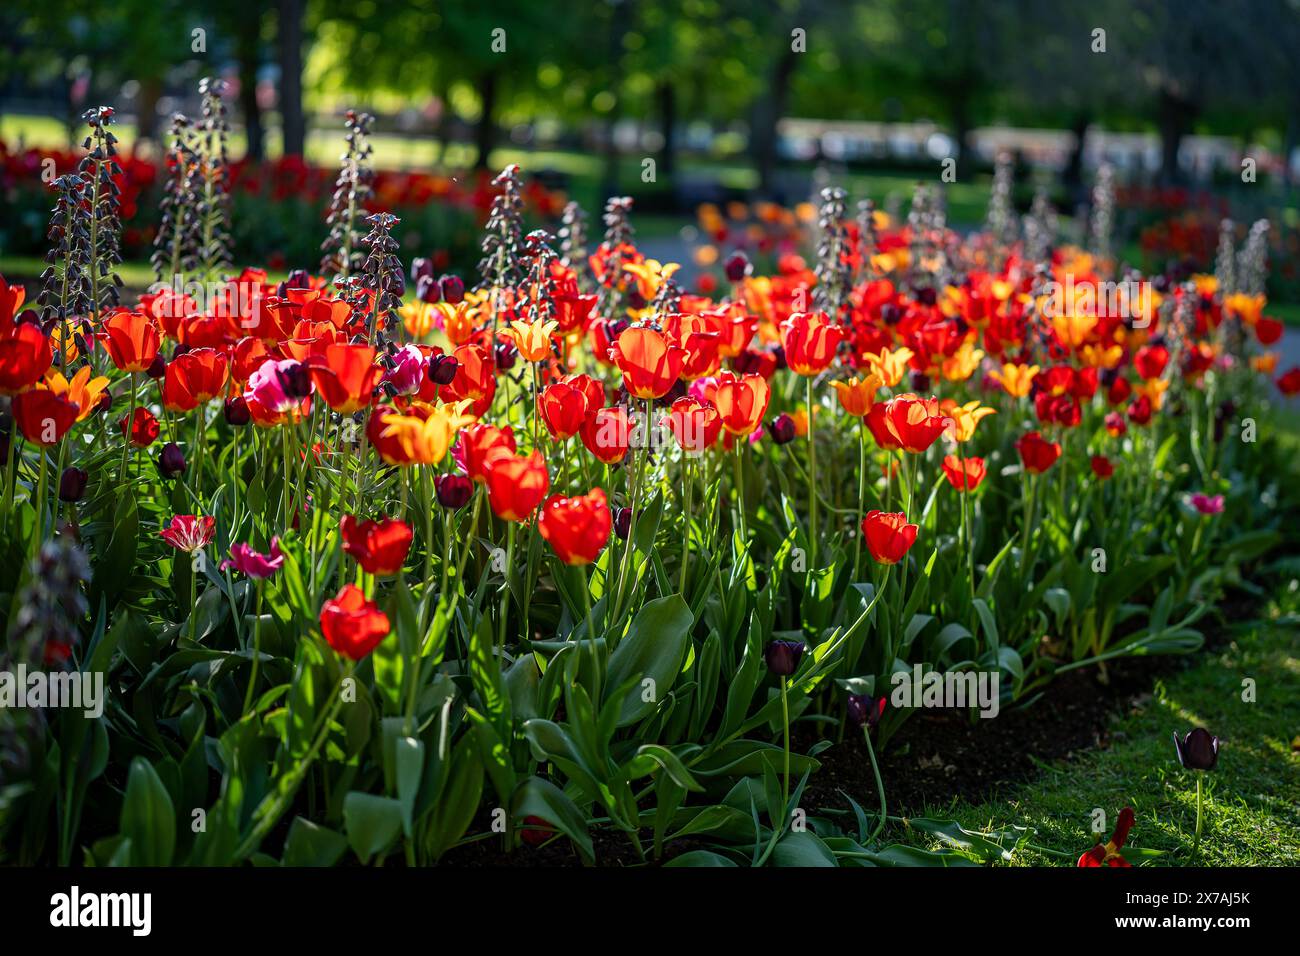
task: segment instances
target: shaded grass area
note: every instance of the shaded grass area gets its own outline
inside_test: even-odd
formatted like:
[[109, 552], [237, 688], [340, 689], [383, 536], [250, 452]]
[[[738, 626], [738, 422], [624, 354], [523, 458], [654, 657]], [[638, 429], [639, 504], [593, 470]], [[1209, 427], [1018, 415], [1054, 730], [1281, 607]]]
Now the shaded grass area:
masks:
[[[959, 803], [926, 807], [925, 816], [954, 818], [969, 829], [999, 829], [1012, 824], [1034, 828], [1026, 842], [1069, 853], [1073, 859], [1096, 842], [1090, 830], [1094, 807], [1105, 810], [1108, 829], [1124, 806], [1133, 806], [1137, 819], [1128, 847], [1164, 852], [1150, 861], [1156, 865], [1269, 866], [1300, 865], [1300, 646], [1296, 613], [1300, 603], [1293, 581], [1266, 618], [1229, 627], [1226, 642], [1203, 652], [1190, 667], [1157, 681], [1149, 698], [1140, 699], [1111, 729], [1108, 746], [1069, 761], [1043, 766], [1039, 778], [1001, 797], [974, 805]], [[1170, 734], [1203, 725], [1222, 739], [1218, 768], [1206, 775], [1206, 807], [1200, 855], [1191, 859], [1196, 810], [1194, 774], [1178, 765]], [[1069, 860], [1020, 846], [1012, 854], [1011, 865], [1061, 865]], [[898, 838], [919, 846], [932, 846], [920, 834], [909, 830]], [[1246, 678], [1254, 681], [1256, 702], [1242, 700]]]

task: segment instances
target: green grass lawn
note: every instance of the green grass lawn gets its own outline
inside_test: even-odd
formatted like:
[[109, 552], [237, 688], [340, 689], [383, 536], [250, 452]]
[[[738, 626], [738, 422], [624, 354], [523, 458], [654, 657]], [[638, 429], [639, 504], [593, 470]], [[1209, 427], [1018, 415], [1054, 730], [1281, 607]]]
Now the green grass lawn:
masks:
[[[1233, 626], [1229, 643], [1207, 653], [1192, 667], [1157, 683], [1150, 697], [1113, 725], [1110, 746], [1057, 765], [1043, 767], [1038, 780], [982, 804], [927, 807], [926, 816], [954, 818], [969, 829], [1000, 828], [1014, 824], [1035, 829], [1027, 843], [1068, 852], [1073, 859], [1094, 843], [1089, 830], [1093, 808], [1104, 809], [1109, 827], [1125, 804], [1134, 808], [1137, 819], [1128, 846], [1165, 852], [1152, 861], [1157, 865], [1190, 864], [1196, 810], [1194, 775], [1178, 765], [1170, 735], [1201, 724], [1221, 738], [1219, 765], [1205, 777], [1207, 799], [1199, 865], [1229, 866], [1300, 865], [1300, 642], [1294, 611], [1300, 604], [1293, 589], [1281, 598], [1286, 616], [1276, 607], [1269, 618]], [[1012, 865], [1061, 864], [1071, 860], [1020, 847], [1012, 854]], [[1242, 702], [1243, 679], [1255, 680], [1257, 701]], [[913, 843], [926, 845], [912, 833]]]

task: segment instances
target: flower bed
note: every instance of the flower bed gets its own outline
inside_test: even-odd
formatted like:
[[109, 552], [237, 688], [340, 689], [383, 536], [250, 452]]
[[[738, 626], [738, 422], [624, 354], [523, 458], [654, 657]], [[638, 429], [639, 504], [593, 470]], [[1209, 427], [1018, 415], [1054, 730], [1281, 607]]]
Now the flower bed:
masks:
[[[1267, 414], [1271, 384], [1256, 357], [1267, 335], [1260, 239], [1247, 244], [1232, 280], [1112, 277], [1106, 259], [1052, 243], [1047, 220], [990, 217], [992, 229], [962, 239], [922, 200], [905, 226], [872, 211], [849, 219], [840, 190], [823, 193], [814, 246], [759, 276], [742, 253], [722, 259], [716, 297], [690, 294], [636, 248], [629, 201], [610, 199], [596, 243], [571, 205], [558, 238], [523, 228], [524, 185], [513, 166], [494, 180], [478, 276], [443, 274], [429, 259], [402, 262], [400, 217], [369, 209], [364, 117], [350, 117], [350, 146], [330, 200], [324, 268], [268, 283], [265, 271], [229, 269], [232, 171], [222, 163], [220, 89], [206, 90], [203, 136], [179, 141], [164, 189], [155, 261], [173, 287], [122, 304], [112, 274], [128, 218], [118, 195], [110, 111], [91, 111], [88, 153], [55, 184], [49, 269], [39, 293], [0, 284], [0, 390], [9, 400], [0, 542], [7, 671], [63, 675], [80, 694], [0, 709], [0, 848], [17, 862], [140, 864], [454, 862], [487, 847], [509, 859], [550, 848], [584, 862], [669, 860], [672, 865], [948, 865], [1001, 858], [1009, 829], [976, 834], [946, 820], [909, 820], [948, 846], [928, 851], [899, 844], [877, 755], [918, 711], [964, 712], [975, 725], [1031, 703], [1048, 708], [1060, 674], [1101, 674], [1120, 658], [1197, 652], [1206, 614], [1283, 543], [1295, 488]], [[850, 733], [863, 741], [866, 761], [845, 809], [818, 777], [826, 751]], [[1155, 861], [1120, 818], [1110, 843], [1058, 849], [1085, 866]], [[1219, 742], [1179, 726], [1177, 758], [1195, 775], [1215, 767]]]

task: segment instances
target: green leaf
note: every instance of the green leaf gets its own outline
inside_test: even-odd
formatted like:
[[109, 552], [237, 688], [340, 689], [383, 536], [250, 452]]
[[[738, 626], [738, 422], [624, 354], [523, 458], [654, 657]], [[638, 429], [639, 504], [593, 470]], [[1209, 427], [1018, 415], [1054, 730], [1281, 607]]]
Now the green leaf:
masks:
[[135, 757], [131, 763], [120, 819], [121, 836], [131, 841], [131, 863], [140, 866], [166, 866], [171, 863], [174, 851], [176, 832], [174, 808], [171, 798], [153, 766], [142, 757]]
[[586, 817], [566, 794], [553, 784], [537, 776], [532, 776], [521, 783], [515, 793], [512, 805], [512, 817], [517, 820], [530, 816], [535, 816], [545, 821], [557, 830], [570, 838], [585, 863], [591, 865], [594, 861], [594, 849], [586, 824]]
[[822, 840], [809, 830], [789, 832], [779, 841], [772, 854], [771, 859], [773, 865], [780, 867], [837, 867], [838, 863], [835, 856]]
[[286, 838], [282, 865], [289, 867], [330, 867], [336, 863], [347, 848], [348, 842], [341, 834], [299, 816], [294, 819]]
[[399, 800], [352, 790], [344, 799], [343, 814], [348, 842], [363, 864], [368, 863], [373, 856], [387, 848], [394, 840], [402, 828], [402, 810]]
[[[648, 716], [671, 688], [682, 668], [690, 642], [690, 633], [694, 618], [681, 595], [673, 594], [646, 603], [633, 620], [627, 633], [610, 656], [608, 663], [605, 702], [617, 691], [632, 682], [633, 686], [625, 692], [620, 707], [618, 726], [626, 726]], [[653, 694], [643, 693], [647, 679], [653, 681]]]

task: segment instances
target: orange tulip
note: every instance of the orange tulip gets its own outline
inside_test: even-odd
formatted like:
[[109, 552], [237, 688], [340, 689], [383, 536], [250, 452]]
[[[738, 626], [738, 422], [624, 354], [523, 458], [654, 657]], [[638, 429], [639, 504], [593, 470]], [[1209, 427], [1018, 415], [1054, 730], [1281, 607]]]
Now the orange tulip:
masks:
[[780, 325], [780, 337], [788, 365], [796, 374], [806, 377], [814, 376], [825, 370], [834, 359], [839, 346], [845, 337], [844, 331], [840, 326], [831, 324], [825, 313], [795, 313]]
[[768, 408], [771, 392], [767, 382], [761, 375], [749, 374], [739, 378], [725, 371], [719, 378], [713, 399], [724, 428], [733, 435], [748, 435], [756, 430]]
[[971, 457], [963, 459], [955, 455], [948, 455], [943, 459], [942, 466], [945, 475], [952, 486], [959, 491], [973, 491], [979, 486], [986, 474], [986, 466], [983, 458], [977, 457]]
[[881, 380], [885, 387], [894, 388], [900, 383], [908, 368], [908, 363], [914, 354], [910, 348], [901, 348], [894, 351], [884, 350], [874, 355], [866, 355], [867, 360], [873, 371]]
[[228, 361], [225, 354], [211, 349], [197, 349], [182, 354], [166, 367], [162, 392], [164, 407], [170, 411], [186, 413], [222, 394], [227, 380]]
[[623, 375], [625, 386], [630, 394], [638, 398], [652, 399], [664, 396], [680, 378], [686, 356], [685, 350], [670, 345], [662, 333], [647, 327], [635, 327], [623, 330], [611, 350], [612, 357]]
[[950, 420], [940, 412], [938, 400], [933, 398], [922, 399], [911, 393], [901, 395], [881, 405], [874, 406], [867, 418], [867, 423], [879, 443], [881, 436], [878, 429], [883, 428], [890, 438], [890, 443], [884, 443], [881, 447], [893, 446], [914, 454], [920, 454], [926, 451], [947, 427]]
[[875, 396], [882, 383], [878, 376], [871, 374], [864, 377], [855, 377], [846, 381], [831, 382], [836, 391], [841, 405], [847, 413], [855, 417], [861, 417], [867, 413], [875, 402]]
[[106, 376], [91, 377], [91, 367], [83, 366], [69, 381], [58, 371], [50, 370], [42, 383], [38, 387], [46, 388], [78, 406], [77, 421], [83, 421], [95, 411], [107, 388], [109, 381]]
[[1019, 398], [1027, 395], [1040, 368], [1036, 365], [1027, 366], [1010, 363], [1005, 363], [1000, 371], [996, 370], [989, 373], [990, 377], [1001, 385], [1009, 395]]
[[160, 342], [159, 332], [151, 320], [143, 313], [123, 311], [114, 314], [105, 321], [101, 341], [116, 367], [125, 372], [142, 372], [148, 369], [157, 354]]
[[545, 322], [540, 320], [530, 323], [516, 320], [510, 323], [510, 334], [521, 356], [527, 361], [535, 363], [551, 359], [554, 354], [551, 336], [559, 326], [555, 321]]
[[311, 376], [323, 400], [334, 410], [348, 416], [372, 403], [374, 391], [383, 373], [382, 369], [375, 364], [376, 351], [373, 347], [363, 344], [329, 344], [310, 363]]

